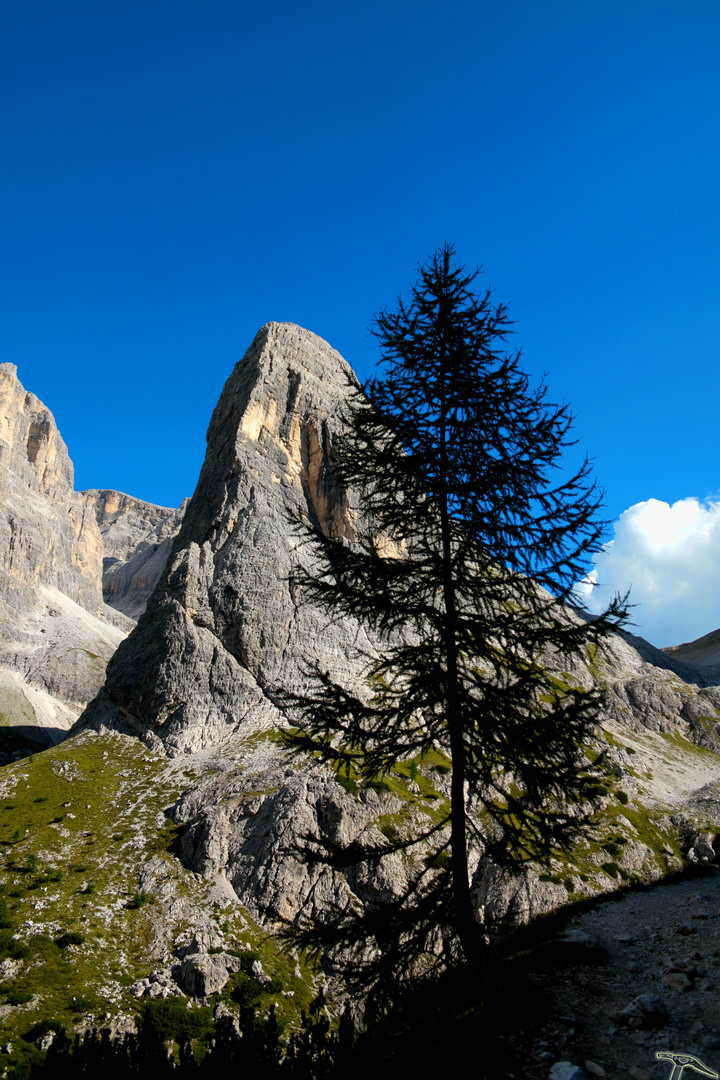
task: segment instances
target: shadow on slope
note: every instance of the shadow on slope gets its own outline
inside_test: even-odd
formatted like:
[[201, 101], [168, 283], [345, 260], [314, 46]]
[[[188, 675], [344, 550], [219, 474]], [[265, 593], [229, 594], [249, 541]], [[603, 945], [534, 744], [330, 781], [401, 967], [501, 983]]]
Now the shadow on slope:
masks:
[[41, 727], [34, 725], [13, 725], [0, 727], [0, 766], [9, 764], [20, 759], [42, 751], [56, 745], [68, 736], [67, 730], [59, 727]]

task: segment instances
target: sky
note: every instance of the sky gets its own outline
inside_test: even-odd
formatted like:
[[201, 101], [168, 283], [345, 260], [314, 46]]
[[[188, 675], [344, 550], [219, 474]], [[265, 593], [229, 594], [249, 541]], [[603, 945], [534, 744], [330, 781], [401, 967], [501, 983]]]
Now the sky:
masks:
[[0, 361], [17, 364], [20, 381], [53, 411], [75, 466], [76, 488], [115, 488], [172, 507], [193, 492], [204, 454], [206, 425], [225, 381], [260, 327], [269, 320], [291, 320], [323, 336], [366, 378], [379, 358], [369, 329], [376, 311], [392, 306], [433, 251], [448, 241], [510, 309], [525, 369], [574, 411], [580, 450], [590, 456], [605, 498], [609, 548], [598, 557], [595, 575], [610, 591], [632, 585], [638, 631], [660, 645], [690, 639], [720, 627], [720, 488], [716, 418], [720, 373], [720, 7], [715, 0], [595, 0], [503, 0], [382, 0], [362, 3], [216, 0], [0, 0]]

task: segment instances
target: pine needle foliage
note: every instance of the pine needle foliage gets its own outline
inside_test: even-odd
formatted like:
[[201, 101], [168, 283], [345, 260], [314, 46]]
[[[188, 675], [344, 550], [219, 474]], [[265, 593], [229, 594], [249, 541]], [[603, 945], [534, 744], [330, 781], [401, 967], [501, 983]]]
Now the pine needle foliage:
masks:
[[381, 349], [381, 375], [353, 391], [345, 434], [332, 445], [336, 483], [357, 493], [370, 530], [353, 541], [333, 539], [306, 524], [314, 569], [297, 574], [295, 584], [306, 600], [322, 607], [333, 620], [351, 617], [370, 628], [382, 647], [366, 668], [370, 696], [351, 693], [318, 668], [305, 695], [288, 695], [298, 722], [286, 741], [298, 753], [311, 753], [360, 785], [379, 780], [404, 760], [419, 762], [438, 749], [452, 761], [449, 812], [428, 827], [375, 844], [336, 848], [316, 837], [304, 847], [307, 856], [345, 869], [363, 862], [369, 875], [383, 857], [403, 850], [410, 868], [406, 889], [392, 901], [338, 913], [330, 925], [294, 928], [302, 944], [321, 946], [341, 962], [352, 956], [365, 985], [482, 954], [485, 938], [475, 916], [470, 875], [480, 857], [513, 871], [568, 847], [587, 827], [599, 791], [597, 767], [589, 767], [582, 751], [598, 720], [599, 696], [558, 676], [627, 619], [626, 598], [616, 598], [599, 618], [582, 617], [573, 589], [602, 543], [601, 496], [586, 458], [573, 474], [563, 467], [564, 452], [574, 444], [570, 409], [549, 402], [544, 384], [532, 389], [517, 352], [505, 348], [511, 326], [507, 306], [493, 301], [491, 290], [475, 292], [477, 275], [454, 263], [454, 247], [445, 245], [420, 269], [408, 302], [378, 313], [374, 329]]

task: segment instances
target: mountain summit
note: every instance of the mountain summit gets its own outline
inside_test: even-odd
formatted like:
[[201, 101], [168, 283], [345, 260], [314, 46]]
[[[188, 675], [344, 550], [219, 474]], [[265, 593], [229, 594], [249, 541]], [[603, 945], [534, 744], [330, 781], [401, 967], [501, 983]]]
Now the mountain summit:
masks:
[[349, 364], [321, 338], [291, 323], [270, 323], [263, 327], [228, 379], [209, 424], [205, 463], [162, 579], [132, 635], [121, 646], [109, 667], [105, 687], [83, 716], [80, 726], [131, 731], [170, 755], [191, 752], [222, 742], [239, 730], [277, 726], [280, 718], [272, 687], [301, 688], [303, 663], [311, 659], [347, 676], [358, 647], [369, 644], [358, 624], [325, 627], [318, 611], [300, 603], [289, 582], [290, 572], [306, 558], [291, 519], [300, 515], [332, 537], [352, 539], [358, 524], [356, 512], [332, 481], [331, 440], [341, 427], [343, 408], [355, 379]]
[[[155, 535], [161, 527], [174, 536], [183, 511], [168, 510], [113, 492], [75, 492], [74, 469], [51, 411], [19, 382], [14, 364], [0, 364], [0, 763], [45, 747], [60, 739], [104, 683], [106, 663], [135, 621], [125, 616], [138, 614], [164, 566], [167, 550]], [[123, 604], [116, 604], [116, 592], [108, 588], [108, 572], [114, 582], [123, 581]], [[118, 545], [116, 533], [123, 534], [125, 545]]]

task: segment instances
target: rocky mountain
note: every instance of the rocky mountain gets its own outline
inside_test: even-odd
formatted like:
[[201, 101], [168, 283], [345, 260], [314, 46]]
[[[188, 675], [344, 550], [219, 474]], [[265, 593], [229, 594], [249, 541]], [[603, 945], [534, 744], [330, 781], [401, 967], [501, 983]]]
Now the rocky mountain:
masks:
[[25, 391], [18, 380], [15, 365], [0, 365], [0, 492], [3, 506], [2, 537], [3, 562], [0, 572], [3, 601], [20, 611], [33, 603], [32, 588], [39, 584], [56, 588], [96, 617], [103, 614], [103, 601], [99, 583], [102, 565], [102, 545], [93, 515], [88, 513], [83, 498], [73, 491], [73, 467], [52, 415], [34, 395]]
[[102, 586], [104, 602], [136, 622], [145, 609], [147, 602], [165, 567], [174, 538], [178, 532], [189, 500], [185, 500], [179, 509], [171, 509], [150, 504], [113, 490], [87, 490], [81, 493], [85, 502], [94, 512], [102, 540], [104, 556], [103, 561]]
[[104, 689], [83, 715], [81, 726], [138, 732], [148, 745], [171, 754], [195, 752], [227, 741], [233, 734], [276, 727], [281, 720], [272, 687], [300, 687], [304, 660], [316, 659], [338, 675], [353, 667], [352, 652], [369, 644], [362, 628], [356, 625], [326, 627], [319, 612], [300, 603], [288, 580], [291, 570], [305, 558], [297, 531], [290, 526], [289, 515], [301, 513], [335, 537], [352, 537], [358, 524], [356, 512], [333, 486], [329, 457], [352, 373], [346, 362], [315, 335], [289, 324], [269, 324], [262, 329], [226, 383], [208, 428], [207, 453], [194, 496], [187, 510], [164, 575], [137, 626], [110, 666]]
[[711, 665], [720, 665], [720, 630], [716, 630], [690, 642], [664, 648], [663, 651], [673, 658], [690, 663], [706, 666]]
[[[104, 682], [106, 663], [134, 622], [121, 611], [140, 613], [142, 596], [149, 592], [162, 569], [158, 564], [167, 551], [172, 530], [177, 531], [182, 512], [152, 507], [113, 492], [77, 493], [73, 486], [73, 464], [50, 411], [20, 384], [14, 364], [1, 364], [0, 369], [0, 717], [0, 760], [48, 745], [62, 737]], [[111, 585], [104, 593], [103, 564], [109, 550], [128, 581], [118, 605]], [[128, 605], [125, 601], [128, 594], [136, 598]], [[133, 524], [119, 524], [123, 516]]]
[[[23, 652], [4, 646], [5, 671], [33, 686], [50, 685], [40, 673], [50, 619], [69, 627], [72, 613], [90, 633], [108, 635], [105, 651], [78, 645], [99, 658], [94, 695], [64, 743], [30, 761], [20, 761], [0, 772], [0, 844], [5, 843], [6, 872], [18, 880], [13, 915], [20, 940], [37, 933], [38, 919], [59, 934], [83, 927], [76, 958], [92, 991], [95, 1013], [129, 1017], [137, 997], [228, 995], [241, 977], [243, 950], [252, 949], [282, 989], [274, 991], [278, 1009], [303, 1001], [324, 976], [278, 946], [272, 932], [302, 915], [330, 919], [333, 905], [379, 903], [404, 888], [407, 867], [397, 854], [370, 871], [310, 866], [297, 857], [297, 837], [310, 833], [343, 845], [428, 821], [448, 802], [447, 762], [439, 752], [414, 765], [401, 761], [382, 785], [359, 788], [312, 762], [289, 759], [276, 734], [287, 721], [279, 691], [304, 689], [306, 661], [315, 660], [349, 685], [358, 685], [364, 661], [376, 645], [361, 624], [331, 624], [290, 586], [292, 570], [310, 558], [294, 522], [301, 516], [344, 543], [367, 529], [353, 494], [339, 491], [333, 482], [332, 450], [353, 376], [346, 362], [320, 338], [290, 323], [264, 325], [228, 379], [209, 425], [207, 453], [194, 496], [187, 507], [173, 512], [109, 491], [73, 492], [71, 466], [50, 414], [7, 373], [11, 401], [0, 463], [6, 464], [7, 563], [3, 597], [13, 597], [15, 622], [29, 626]], [[479, 919], [520, 921], [571, 900], [614, 890], [624, 883], [653, 881], [691, 862], [715, 860], [720, 820], [720, 667], [688, 662], [690, 656], [660, 651], [641, 639], [623, 633], [561, 675], [567, 681], [604, 687], [603, 725], [587, 755], [605, 750], [612, 768], [597, 833], [546, 871], [535, 868], [514, 879], [501, 875], [476, 852], [472, 881]], [[22, 991], [43, 981], [21, 965], [13, 976]], [[49, 538], [56, 507], [68, 518], [66, 534]], [[41, 900], [24, 858], [44, 866]], [[0, 1027], [11, 1035], [17, 1015], [0, 1007]], [[46, 590], [62, 598], [48, 614]], [[5, 640], [19, 636], [5, 615]]]
[[[181, 844], [184, 858], [199, 873], [225, 876], [244, 905], [259, 918], [292, 919], [331, 902], [360, 902], [401, 889], [406, 878], [400, 858], [366, 881], [305, 867], [291, 853], [299, 829], [349, 841], [375, 828], [379, 814], [407, 815], [410, 792], [403, 786], [383, 800], [369, 790], [359, 799], [309, 762], [300, 772], [290, 767], [272, 736], [285, 721], [276, 690], [303, 688], [304, 662], [310, 658], [351, 683], [360, 676], [362, 652], [372, 653], [373, 643], [358, 624], [328, 625], [322, 613], [300, 602], [289, 584], [290, 572], [307, 557], [291, 522], [298, 512], [333, 536], [350, 539], [365, 526], [352, 500], [332, 486], [332, 445], [353, 376], [346, 362], [317, 336], [287, 323], [265, 325], [227, 381], [210, 423], [206, 460], [164, 574], [134, 632], [122, 643], [108, 668], [106, 684], [74, 729], [138, 734], [148, 747], [173, 757], [201, 755], [208, 766], [198, 783], [185, 792], [174, 808], [174, 821], [188, 827]], [[562, 867], [548, 880], [504, 881], [478, 857], [474, 884], [479, 907], [489, 918], [510, 910], [519, 918], [558, 904], [570, 895], [614, 886], [625, 871], [656, 878], [676, 864], [682, 842], [693, 848], [691, 823], [683, 834], [668, 815], [698, 799], [706, 834], [720, 817], [715, 781], [720, 777], [717, 734], [720, 670], [687, 665], [630, 634], [616, 635], [602, 655], [589, 657], [567, 676], [586, 686], [600, 680], [605, 688], [604, 738], [624, 791], [618, 814], [629, 823], [624, 807], [637, 799], [647, 813], [655, 806], [676, 840], [659, 853], [651, 827], [624, 839], [617, 861], [596, 853], [582, 871]], [[426, 779], [436, 797], [446, 797], [441, 772], [428, 767]], [[430, 812], [414, 800], [412, 816]]]

